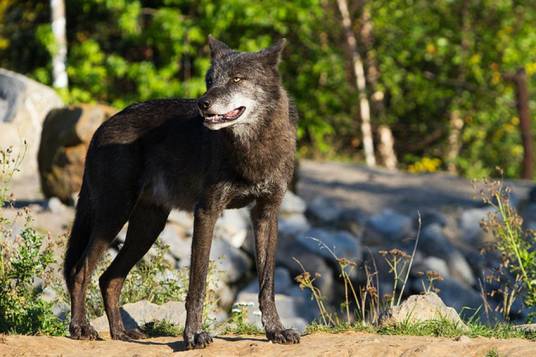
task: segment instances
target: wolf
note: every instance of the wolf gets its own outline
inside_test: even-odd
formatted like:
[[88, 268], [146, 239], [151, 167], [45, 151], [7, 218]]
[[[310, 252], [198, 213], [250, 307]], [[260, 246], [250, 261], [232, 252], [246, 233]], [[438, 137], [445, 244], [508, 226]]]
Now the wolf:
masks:
[[98, 339], [98, 334], [86, 318], [85, 299], [88, 283], [97, 263], [128, 220], [128, 229], [123, 247], [99, 279], [99, 283], [112, 338], [119, 340], [139, 339], [145, 336], [138, 330], [126, 331], [120, 315], [119, 298], [123, 283], [132, 267], [146, 254], [164, 228], [171, 209], [193, 211], [194, 219], [189, 286], [186, 301], [187, 315], [183, 337], [187, 348], [204, 348], [212, 342], [211, 336], [202, 329], [202, 310], [205, 294], [209, 257], [215, 222], [225, 209], [239, 208], [254, 204], [251, 214], [255, 235], [255, 252], [259, 283], [259, 303], [266, 335], [270, 341], [284, 344], [299, 343], [300, 336], [295, 330], [284, 328], [278, 315], [274, 298], [274, 272], [278, 230], [277, 221], [279, 208], [293, 174], [296, 139], [297, 111], [282, 84], [278, 66], [285, 43], [284, 39], [258, 52], [240, 52], [209, 36], [211, 66], [206, 75], [207, 92], [198, 99], [173, 99], [153, 100], [129, 106], [101, 125], [94, 135], [88, 149], [83, 180], [75, 217], [65, 256], [64, 274], [71, 301], [70, 335], [76, 339]]

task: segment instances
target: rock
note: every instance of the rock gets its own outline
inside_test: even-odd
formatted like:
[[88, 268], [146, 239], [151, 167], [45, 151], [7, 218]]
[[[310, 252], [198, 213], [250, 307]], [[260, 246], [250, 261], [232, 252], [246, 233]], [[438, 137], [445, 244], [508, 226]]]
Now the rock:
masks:
[[[301, 333], [303, 333], [307, 324], [311, 322], [318, 317], [318, 311], [314, 301], [310, 300], [306, 292], [302, 292], [301, 296], [291, 296], [280, 294], [275, 295], [276, 306], [283, 325], [287, 328], [294, 328]], [[248, 306], [248, 322], [255, 325], [259, 328], [262, 328], [261, 314], [258, 303], [258, 297], [256, 293], [245, 292], [241, 292], [237, 297], [236, 303]]]
[[450, 273], [449, 272], [449, 268], [445, 260], [442, 259], [437, 257], [431, 256], [426, 258], [422, 261], [422, 263], [424, 267], [423, 272], [429, 271], [433, 271], [439, 273], [442, 277], [446, 278], [449, 277]]
[[94, 133], [101, 124], [115, 113], [116, 109], [104, 105], [82, 104], [80, 105], [60, 108], [50, 111], [44, 120], [39, 151], [37, 156], [42, 190], [45, 197], [58, 197], [63, 203], [72, 203], [72, 198], [80, 189], [82, 181], [86, 154], [90, 141]]
[[455, 248], [445, 235], [443, 231], [443, 227], [436, 223], [434, 223], [424, 227], [421, 232], [420, 240], [417, 249], [428, 256], [433, 256], [438, 257], [444, 259], [454, 252]]
[[181, 227], [191, 236], [193, 235], [193, 222], [194, 218], [192, 213], [176, 209], [171, 211], [168, 217], [168, 222], [170, 222]]
[[292, 192], [291, 191], [287, 191], [282, 202], [280, 210], [280, 215], [284, 216], [288, 215], [299, 214], [304, 214], [306, 210], [306, 204], [304, 200]]
[[[275, 294], [283, 294], [290, 295], [289, 292], [290, 289], [295, 286], [293, 283], [288, 270], [279, 266], [275, 270], [275, 280], [274, 278], [275, 286]], [[259, 286], [258, 279], [254, 279], [240, 292], [258, 294], [259, 290]]]
[[286, 237], [296, 237], [303, 233], [311, 228], [309, 223], [306, 218], [303, 214], [292, 214], [287, 216], [279, 218], [278, 223], [278, 227], [280, 238], [283, 239]]
[[528, 196], [528, 200], [532, 203], [536, 203], [536, 186], [533, 186], [530, 190]]
[[363, 252], [359, 238], [358, 238], [347, 232], [343, 231], [330, 231], [318, 228], [314, 228], [299, 236], [296, 240], [310, 251], [328, 260], [337, 265], [337, 258], [345, 258], [355, 262], [362, 260]]
[[242, 208], [240, 209], [235, 209], [225, 210], [221, 217], [217, 221], [215, 228], [214, 236], [222, 239], [230, 243], [233, 247], [238, 248], [242, 246], [248, 235], [248, 232], [251, 226], [249, 215], [249, 208]]
[[307, 208], [306, 213], [307, 218], [315, 224], [320, 225], [326, 225], [331, 226], [336, 223], [343, 211], [343, 209], [333, 200], [323, 197], [319, 196], [312, 200], [312, 201]]
[[235, 300], [236, 291], [223, 282], [219, 282], [221, 283], [217, 283], [217, 288], [216, 286], [215, 290], [218, 300], [218, 306], [226, 310], [230, 309]]
[[451, 278], [446, 278], [442, 281], [438, 281], [434, 282], [434, 286], [438, 288], [439, 290], [438, 294], [447, 306], [452, 307], [462, 315], [466, 317], [471, 317], [483, 303], [479, 293], [471, 288]]
[[339, 216], [336, 225], [337, 228], [348, 231], [355, 235], [362, 236], [363, 227], [367, 221], [368, 217], [361, 209], [357, 208], [351, 209], [345, 209]]
[[323, 258], [312, 253], [306, 249], [295, 239], [288, 238], [286, 239], [281, 239], [279, 243], [276, 258], [277, 264], [287, 268], [293, 281], [296, 276], [303, 273], [302, 267], [297, 263], [299, 262], [307, 272], [313, 275], [316, 273], [320, 274], [320, 278], [315, 281], [315, 283], [327, 300], [332, 300], [335, 296], [335, 282], [332, 268], [326, 262]]
[[457, 280], [470, 286], [474, 286], [476, 284], [476, 280], [470, 267], [467, 261], [463, 255], [459, 251], [454, 251], [448, 256], [447, 261], [448, 266], [451, 277]]
[[[186, 315], [185, 306], [183, 302], [168, 302], [162, 305], [157, 305], [144, 300], [137, 302], [123, 305], [120, 309], [121, 315], [124, 325], [127, 330], [143, 327], [146, 323], [158, 321], [166, 321], [176, 325], [184, 326]], [[92, 326], [99, 332], [105, 331], [109, 331], [109, 325], [106, 315], [104, 315], [91, 321]]]
[[[447, 226], [448, 219], [445, 215], [441, 213], [434, 210], [426, 210], [420, 213], [421, 221], [421, 227], [425, 227], [432, 224], [436, 224], [443, 228]], [[413, 218], [413, 225], [415, 230], [417, 230], [419, 226], [419, 216], [417, 213]]]
[[20, 168], [20, 176], [33, 176], [37, 171], [37, 156], [43, 123], [48, 112], [54, 108], [63, 106], [62, 101], [53, 89], [48, 87], [20, 74], [0, 68], [0, 149], [5, 149], [12, 146], [14, 151], [13, 158], [24, 152], [24, 156]]
[[210, 257], [211, 260], [215, 260], [217, 265], [217, 270], [223, 272], [222, 278], [225, 283], [235, 283], [252, 268], [252, 262], [246, 254], [240, 250], [234, 247], [227, 241], [220, 239], [214, 239], [212, 245]]
[[363, 243], [367, 245], [384, 245], [386, 241], [391, 243], [400, 244], [402, 240], [408, 237], [412, 232], [412, 222], [411, 218], [386, 208], [384, 211], [369, 218], [365, 225], [365, 231], [363, 235]]
[[47, 202], [46, 208], [51, 212], [56, 214], [60, 214], [64, 212], [68, 208], [56, 197], [51, 197]]
[[160, 234], [160, 238], [163, 243], [169, 246], [169, 251], [174, 258], [180, 260], [180, 265], [183, 266], [183, 261], [187, 261], [189, 265], [191, 250], [191, 245], [192, 239], [186, 237], [185, 232], [180, 231], [181, 228], [177, 226], [168, 224]]
[[446, 306], [438, 295], [434, 293], [429, 293], [422, 295], [413, 295], [401, 303], [401, 305], [390, 308], [380, 317], [380, 326], [394, 326], [407, 323], [413, 323], [436, 320], [447, 320], [461, 328], [467, 329], [467, 327], [453, 308]]
[[461, 236], [466, 242], [474, 244], [480, 242], [484, 234], [484, 233], [480, 225], [481, 221], [486, 218], [489, 213], [493, 212], [493, 208], [472, 208], [464, 211], [460, 218], [459, 227], [461, 232]]

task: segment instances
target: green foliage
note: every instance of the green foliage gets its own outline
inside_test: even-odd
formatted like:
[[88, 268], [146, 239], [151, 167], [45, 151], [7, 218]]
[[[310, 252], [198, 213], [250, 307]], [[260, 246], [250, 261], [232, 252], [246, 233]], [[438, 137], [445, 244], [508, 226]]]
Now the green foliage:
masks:
[[179, 336], [183, 333], [183, 328], [175, 325], [168, 321], [164, 320], [162, 321], [157, 321], [146, 323], [143, 327], [143, 331], [147, 336], [152, 337], [156, 337], [169, 336], [174, 337]]
[[[2, 206], [11, 204], [11, 197], [9, 193], [9, 182], [16, 171], [21, 158], [12, 158], [11, 149], [6, 151], [0, 151], [0, 333], [35, 334], [64, 335], [66, 331], [66, 325], [52, 313], [52, 304], [44, 299], [43, 290], [51, 264], [55, 262], [49, 244], [45, 244], [45, 237], [30, 226], [31, 218], [28, 212], [19, 212], [14, 220], [4, 216]], [[20, 233], [16, 234], [13, 230], [17, 218], [25, 220]]]
[[508, 271], [515, 277], [515, 281], [521, 281], [523, 288], [523, 295], [525, 306], [536, 306], [536, 252], [533, 248], [536, 241], [536, 237], [534, 231], [523, 231], [522, 219], [511, 204], [509, 199], [511, 191], [503, 185], [502, 181], [490, 181], [481, 192], [483, 200], [494, 209], [482, 223], [483, 228], [494, 236], [496, 243], [496, 247], [502, 256], [503, 264]]
[[323, 324], [314, 323], [307, 326], [306, 333], [322, 332], [327, 333], [342, 333], [350, 331], [374, 333], [385, 335], [431, 336], [436, 337], [455, 338], [465, 336], [472, 338], [481, 337], [502, 339], [515, 338], [523, 338], [532, 340], [536, 340], [536, 335], [534, 332], [524, 331], [512, 325], [503, 323], [497, 324], [493, 326], [485, 325], [475, 322], [471, 322], [467, 323], [467, 328], [463, 328], [445, 319], [440, 319], [413, 323], [408, 321], [398, 325], [386, 327], [380, 327], [369, 325], [365, 326], [359, 323], [351, 324], [340, 324], [333, 326], [327, 326]]
[[8, 247], [4, 239], [0, 243], [1, 252], [0, 271], [0, 333], [32, 334], [64, 335], [66, 331], [66, 325], [52, 313], [52, 303], [46, 301], [43, 297], [41, 288], [35, 286], [35, 278], [43, 275], [54, 260], [49, 249], [42, 250], [44, 237], [29, 227], [25, 227], [19, 236], [14, 247]]
[[[518, 120], [513, 100], [512, 86], [503, 76], [523, 66], [533, 75], [531, 84], [535, 84], [534, 70], [529, 70], [536, 62], [536, 34], [531, 29], [536, 18], [536, 12], [533, 4], [509, 0], [491, 1], [463, 1], [389, 0], [370, 2], [375, 34], [377, 41], [374, 50], [380, 63], [381, 81], [387, 97], [386, 120], [392, 125], [395, 136], [404, 140], [407, 144], [398, 142], [400, 146], [408, 145], [410, 153], [417, 156], [444, 157], [449, 129], [449, 116], [452, 111], [459, 110], [464, 121], [461, 152], [455, 163], [465, 175], [476, 177], [492, 174], [495, 166], [504, 167], [508, 177], [517, 177], [522, 152], [519, 134], [517, 128]], [[407, 150], [403, 147], [398, 149], [402, 156]], [[415, 143], [411, 138], [419, 138]], [[437, 137], [429, 142], [431, 136]]]
[[232, 308], [231, 312], [231, 316], [228, 321], [226, 321], [225, 327], [222, 334], [235, 335], [264, 335], [264, 332], [255, 326], [255, 325], [248, 322], [249, 307], [253, 304], [243, 303], [235, 303]]
[[[165, 255], [169, 253], [169, 247], [158, 241], [147, 257], [138, 262], [131, 271], [125, 281], [121, 292], [120, 301], [120, 305], [146, 300], [153, 303], [159, 304], [163, 304], [169, 301], [184, 301], [187, 292], [188, 282], [188, 269], [175, 269], [167, 259]], [[86, 308], [89, 320], [104, 315], [104, 309], [102, 297], [98, 281], [99, 277], [111, 263], [111, 257], [108, 253], [99, 263], [93, 275], [87, 291]], [[56, 280], [55, 289], [62, 297], [65, 303], [69, 303], [69, 297], [63, 285], [63, 281]]]
[[[295, 99], [301, 118], [299, 126], [300, 150], [304, 156], [361, 159], [361, 139], [355, 81], [336, 2], [323, 0], [269, 0], [260, 2], [211, 0], [190, 1], [180, 0], [65, 0], [67, 16], [69, 92], [63, 94], [69, 102], [106, 102], [119, 108], [131, 103], [159, 97], [196, 97], [205, 91], [204, 74], [209, 65], [207, 35], [211, 34], [241, 50], [257, 50], [284, 36], [290, 41], [281, 68], [285, 85]], [[531, 109], [535, 109], [536, 59], [536, 9], [532, 1], [500, 0], [475, 1], [379, 0], [364, 2], [349, 2], [355, 31], [358, 37], [362, 28], [361, 15], [364, 6], [371, 15], [372, 42], [357, 41], [370, 79], [377, 76], [375, 88], [369, 87], [369, 99], [381, 93], [383, 110], [378, 110], [373, 100], [373, 127], [386, 123], [392, 128], [396, 141], [396, 151], [402, 166], [418, 172], [445, 169], [450, 162], [447, 157], [450, 113], [458, 112], [464, 123], [460, 138], [461, 150], [454, 163], [460, 173], [473, 177], [489, 176], [496, 166], [504, 167], [507, 178], [519, 175], [522, 150], [512, 85], [504, 76], [523, 66], [528, 73], [531, 96]], [[51, 37], [48, 1], [6, 0], [0, 7], [0, 65], [31, 76], [47, 84], [52, 83], [50, 57], [55, 50]], [[376, 75], [369, 74], [374, 61], [378, 70]]]

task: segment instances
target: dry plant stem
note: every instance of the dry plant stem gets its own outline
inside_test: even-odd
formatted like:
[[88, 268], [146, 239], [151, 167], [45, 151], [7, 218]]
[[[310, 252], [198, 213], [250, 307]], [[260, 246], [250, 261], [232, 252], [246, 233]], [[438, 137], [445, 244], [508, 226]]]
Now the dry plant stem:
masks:
[[491, 307], [487, 299], [483, 284], [482, 283], [481, 279], [479, 277], [478, 282], [479, 280], [480, 292], [481, 298], [483, 302], [484, 311], [486, 315], [486, 317], [489, 321], [489, 314], [491, 310]]
[[400, 305], [401, 301], [409, 276], [410, 271], [413, 263], [416, 252], [420, 237], [422, 226], [422, 218], [420, 212], [421, 211], [417, 211], [418, 215], [418, 229], [416, 239], [412, 253], [409, 264], [404, 281], [397, 303], [397, 305]]
[[[311, 283], [313, 282], [305, 281], [304, 283], [304, 287], [308, 288], [312, 292], [314, 299], [317, 304], [321, 317], [323, 321], [324, 325], [328, 325], [328, 323], [326, 317], [328, 315], [324, 305], [323, 304], [320, 291]], [[294, 257], [292, 259], [300, 266], [304, 274], [307, 273], [303, 265], [299, 260]], [[327, 318], [331, 320], [329, 317]]]
[[397, 265], [398, 259], [395, 255], [392, 264], [388, 259], [387, 262], [391, 268], [391, 270], [393, 273], [393, 280], [394, 278], [393, 285], [393, 295], [391, 300], [390, 305], [392, 308], [395, 304], [396, 296], [396, 291], [398, 283], [399, 278], [398, 276], [398, 272]]
[[347, 281], [344, 276], [344, 272], [343, 275], [343, 277], [345, 293], [345, 304], [347, 319], [347, 323], [350, 324], [350, 313], [348, 297], [348, 285]]

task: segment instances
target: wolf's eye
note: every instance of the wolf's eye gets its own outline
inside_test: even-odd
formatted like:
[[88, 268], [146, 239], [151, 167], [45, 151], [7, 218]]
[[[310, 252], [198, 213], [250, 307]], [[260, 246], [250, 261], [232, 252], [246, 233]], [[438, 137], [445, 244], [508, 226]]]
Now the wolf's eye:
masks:
[[242, 79], [242, 78], [237, 76], [233, 78], [233, 82], [236, 83], [240, 82]]

